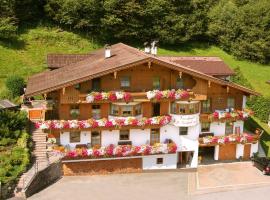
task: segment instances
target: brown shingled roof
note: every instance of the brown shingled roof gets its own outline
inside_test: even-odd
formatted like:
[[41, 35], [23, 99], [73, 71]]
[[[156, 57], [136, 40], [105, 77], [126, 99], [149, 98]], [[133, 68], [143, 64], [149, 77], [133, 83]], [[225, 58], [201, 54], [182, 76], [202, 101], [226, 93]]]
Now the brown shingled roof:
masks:
[[55, 69], [72, 64], [83, 60], [88, 58], [94, 54], [48, 54], [47, 57], [47, 62], [48, 68]]
[[222, 60], [218, 57], [201, 57], [195, 56], [197, 57], [181, 56], [160, 56], [161, 59], [163, 59], [171, 61], [190, 68], [201, 72], [210, 75], [216, 76], [229, 75], [233, 75], [235, 74], [233, 70], [229, 68], [229, 66], [225, 64], [223, 60]]
[[111, 46], [111, 52], [112, 56], [109, 58], [104, 58], [104, 50], [103, 48], [94, 52], [94, 54], [88, 58], [83, 60], [52, 71], [46, 71], [35, 75], [29, 78], [26, 91], [26, 96], [31, 96], [39, 94], [45, 93], [59, 89], [79, 83], [84, 81], [120, 70], [139, 64], [149, 62], [160, 63], [168, 67], [176, 70], [180, 70], [185, 73], [208, 80], [209, 80], [222, 85], [225, 85], [236, 88], [250, 94], [259, 95], [254, 91], [249, 89], [233, 83], [219, 79], [207, 74], [201, 72], [197, 70], [163, 58], [147, 54], [135, 48], [129, 46], [122, 43], [119, 43]]

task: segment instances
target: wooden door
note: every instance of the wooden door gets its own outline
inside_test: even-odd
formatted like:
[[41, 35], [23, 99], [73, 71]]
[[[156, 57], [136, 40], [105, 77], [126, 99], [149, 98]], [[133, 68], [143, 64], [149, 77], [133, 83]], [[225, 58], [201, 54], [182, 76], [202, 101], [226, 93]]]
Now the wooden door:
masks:
[[244, 147], [243, 159], [245, 160], [249, 160], [250, 158], [251, 144], [245, 144]]
[[236, 144], [226, 144], [224, 145], [220, 145], [219, 148], [219, 160], [235, 160], [236, 158]]

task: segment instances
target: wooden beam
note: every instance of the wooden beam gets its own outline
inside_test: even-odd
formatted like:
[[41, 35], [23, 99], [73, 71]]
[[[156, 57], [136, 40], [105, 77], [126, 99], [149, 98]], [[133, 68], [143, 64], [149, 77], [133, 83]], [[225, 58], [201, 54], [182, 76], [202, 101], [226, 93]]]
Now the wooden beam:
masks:
[[115, 71], [114, 74], [114, 79], [118, 78], [117, 77], [117, 71]]
[[65, 93], [65, 86], [62, 90], [63, 96]]
[[151, 61], [148, 61], [148, 67], [150, 70], [151, 66]]
[[227, 93], [229, 93], [229, 89], [230, 89], [228, 85], [226, 89], [227, 91]]
[[211, 86], [211, 82], [212, 81], [208, 80], [208, 85], [209, 89]]

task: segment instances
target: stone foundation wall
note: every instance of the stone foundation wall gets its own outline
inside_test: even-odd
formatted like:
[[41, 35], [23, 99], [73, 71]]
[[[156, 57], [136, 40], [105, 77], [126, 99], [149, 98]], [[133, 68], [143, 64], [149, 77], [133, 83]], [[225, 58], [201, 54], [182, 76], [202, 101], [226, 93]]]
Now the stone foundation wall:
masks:
[[28, 197], [40, 191], [56, 181], [62, 177], [62, 170], [61, 163], [59, 160], [59, 162], [51, 164], [51, 165], [43, 170], [38, 172], [33, 180], [27, 188], [25, 192], [25, 196]]
[[62, 165], [63, 175], [67, 176], [80, 175], [88, 175], [106, 173], [122, 173], [137, 172], [142, 171], [142, 158], [132, 158], [130, 159], [123, 159], [107, 160], [85, 161], [63, 162]]

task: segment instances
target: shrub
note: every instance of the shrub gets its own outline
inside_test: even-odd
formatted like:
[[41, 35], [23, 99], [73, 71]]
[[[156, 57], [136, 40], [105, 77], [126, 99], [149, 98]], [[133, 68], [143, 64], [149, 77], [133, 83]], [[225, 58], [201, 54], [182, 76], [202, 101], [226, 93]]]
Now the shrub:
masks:
[[253, 110], [256, 117], [260, 119], [263, 122], [267, 123], [270, 112], [270, 99], [269, 97], [257, 96], [259, 97], [254, 97], [250, 98], [247, 102], [247, 106]]
[[19, 76], [15, 75], [11, 75], [13, 76], [9, 76], [6, 81], [6, 86], [7, 88], [11, 93], [13, 97], [17, 97], [23, 94], [24, 91], [23, 90], [25, 86], [25, 83], [23, 78]]

